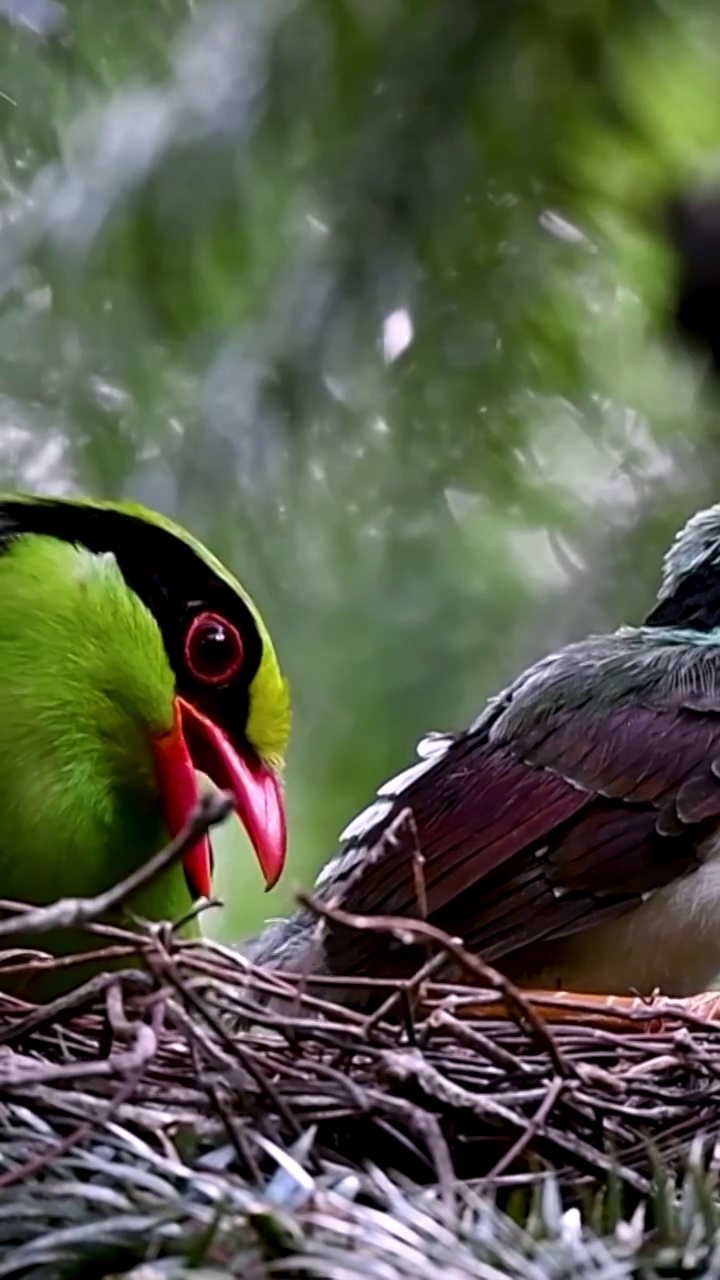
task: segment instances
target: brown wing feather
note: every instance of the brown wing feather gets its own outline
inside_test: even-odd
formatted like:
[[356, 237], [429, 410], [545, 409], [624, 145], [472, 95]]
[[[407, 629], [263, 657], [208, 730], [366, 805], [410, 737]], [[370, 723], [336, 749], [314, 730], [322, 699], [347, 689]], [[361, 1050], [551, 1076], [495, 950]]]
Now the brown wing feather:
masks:
[[[698, 844], [720, 818], [720, 717], [677, 706], [635, 707], [598, 716], [583, 708], [548, 716], [540, 726], [506, 741], [491, 728], [458, 739], [432, 769], [397, 795], [392, 810], [363, 839], [370, 852], [344, 885], [336, 886], [336, 901], [346, 910], [360, 913], [417, 914], [413, 852], [422, 851], [428, 917], [495, 961], [534, 941], [561, 937], [633, 908], [645, 894], [698, 866]], [[325, 940], [328, 960], [345, 970], [370, 966], [375, 945], [333, 929]], [[411, 811], [412, 821], [399, 826], [390, 842], [380, 838], [403, 808]]]

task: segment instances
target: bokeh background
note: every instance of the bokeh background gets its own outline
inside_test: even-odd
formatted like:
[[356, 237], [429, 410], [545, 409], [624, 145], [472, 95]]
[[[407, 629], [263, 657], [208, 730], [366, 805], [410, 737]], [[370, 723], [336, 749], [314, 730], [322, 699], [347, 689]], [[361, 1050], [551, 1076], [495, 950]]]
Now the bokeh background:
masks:
[[221, 886], [229, 906], [211, 928], [235, 940], [289, 907], [294, 884], [308, 884], [347, 821], [386, 776], [410, 763], [416, 739], [428, 729], [461, 727], [502, 682], [548, 647], [641, 616], [658, 584], [660, 555], [677, 524], [695, 507], [720, 497], [719, 408], [666, 330], [674, 264], [656, 226], [666, 191], [714, 172], [720, 140], [720, 9], [705, 0], [572, 0], [519, 5], [457, 0], [0, 0], [0, 469], [5, 486], [134, 497], [182, 519], [235, 568], [267, 616], [294, 690], [295, 728], [287, 775], [292, 847], [286, 886], [265, 899], [253, 859], [236, 830], [222, 833]]

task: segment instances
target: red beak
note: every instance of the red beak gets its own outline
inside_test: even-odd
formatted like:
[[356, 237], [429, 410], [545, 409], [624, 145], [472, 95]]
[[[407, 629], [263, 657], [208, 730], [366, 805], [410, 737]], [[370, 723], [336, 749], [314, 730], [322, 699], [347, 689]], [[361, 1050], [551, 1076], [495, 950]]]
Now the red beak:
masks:
[[[268, 890], [276, 884], [284, 867], [287, 840], [284, 804], [279, 780], [270, 768], [250, 755], [241, 755], [217, 725], [183, 699], [176, 697], [174, 724], [169, 732], [153, 739], [152, 746], [157, 777], [167, 823], [171, 836], [177, 834], [189, 817], [200, 797], [195, 770], [201, 770], [220, 788], [231, 792], [235, 797], [238, 814], [254, 847]], [[212, 889], [212, 852], [207, 834], [184, 857], [184, 870], [193, 897], [210, 896]]]

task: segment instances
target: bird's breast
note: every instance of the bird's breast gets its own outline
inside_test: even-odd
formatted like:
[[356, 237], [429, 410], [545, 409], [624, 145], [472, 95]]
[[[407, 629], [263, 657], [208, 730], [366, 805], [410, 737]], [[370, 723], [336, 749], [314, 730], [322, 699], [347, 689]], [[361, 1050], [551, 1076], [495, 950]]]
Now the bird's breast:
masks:
[[624, 993], [633, 988], [646, 995], [659, 988], [664, 995], [679, 997], [691, 995], [715, 985], [720, 975], [720, 835], [714, 834], [700, 850], [703, 860], [700, 867], [650, 895], [642, 904], [622, 917], [537, 949], [538, 967], [518, 978], [522, 985], [538, 988], [558, 988], [595, 993]]

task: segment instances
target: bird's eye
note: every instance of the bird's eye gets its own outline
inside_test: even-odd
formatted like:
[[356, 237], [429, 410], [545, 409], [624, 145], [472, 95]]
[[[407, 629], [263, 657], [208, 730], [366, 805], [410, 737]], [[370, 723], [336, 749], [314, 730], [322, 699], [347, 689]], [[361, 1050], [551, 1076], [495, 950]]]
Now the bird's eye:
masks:
[[191, 674], [202, 683], [214, 685], [225, 685], [230, 683], [240, 670], [243, 660], [243, 645], [239, 630], [231, 623], [213, 612], [204, 612], [194, 618], [187, 631], [184, 650], [186, 664]]

